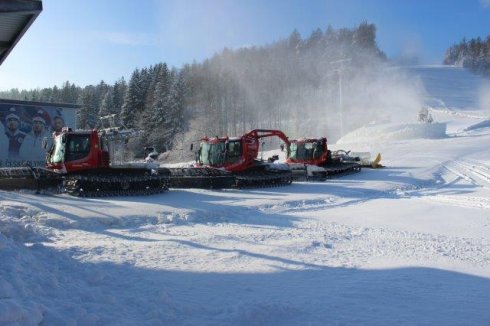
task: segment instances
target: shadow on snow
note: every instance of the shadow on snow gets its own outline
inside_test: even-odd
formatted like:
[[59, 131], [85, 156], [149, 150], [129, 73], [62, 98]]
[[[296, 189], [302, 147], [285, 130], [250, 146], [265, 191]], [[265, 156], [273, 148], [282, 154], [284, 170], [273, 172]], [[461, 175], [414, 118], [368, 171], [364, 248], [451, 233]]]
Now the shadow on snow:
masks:
[[[82, 263], [70, 257], [69, 252], [61, 252], [45, 246], [25, 247], [20, 243], [15, 260], [21, 265], [24, 256], [34, 270], [4, 264], [0, 266], [4, 282], [9, 282], [14, 289], [12, 296], [0, 296], [0, 321], [9, 316], [7, 308], [14, 303], [28, 315], [39, 315], [38, 323], [52, 324], [131, 325], [163, 324], [182, 325], [300, 325], [359, 324], [368, 325], [391, 324], [438, 324], [449, 325], [490, 323], [490, 279], [433, 268], [404, 268], [377, 270], [366, 270], [303, 265], [299, 271], [277, 267], [274, 273], [239, 273], [193, 272], [146, 269], [127, 264], [101, 263]], [[273, 265], [283, 263], [276, 258], [266, 255], [259, 256]], [[215, 248], [186, 243], [187, 245], [207, 251]], [[0, 250], [0, 259], [6, 253]], [[242, 255], [252, 254], [242, 250]]]

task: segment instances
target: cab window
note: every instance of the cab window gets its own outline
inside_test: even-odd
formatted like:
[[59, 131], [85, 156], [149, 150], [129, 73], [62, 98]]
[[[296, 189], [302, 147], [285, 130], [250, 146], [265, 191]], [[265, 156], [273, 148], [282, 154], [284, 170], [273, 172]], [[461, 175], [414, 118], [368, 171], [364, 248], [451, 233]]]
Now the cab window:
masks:
[[90, 142], [89, 135], [71, 135], [68, 140], [66, 146], [66, 161], [70, 161], [82, 159], [88, 155], [90, 151]]

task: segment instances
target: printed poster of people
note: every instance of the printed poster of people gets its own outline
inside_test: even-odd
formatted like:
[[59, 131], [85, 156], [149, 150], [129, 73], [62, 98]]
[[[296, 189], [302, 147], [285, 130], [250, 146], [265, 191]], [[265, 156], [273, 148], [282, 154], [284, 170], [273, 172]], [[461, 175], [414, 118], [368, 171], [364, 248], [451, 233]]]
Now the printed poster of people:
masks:
[[10, 167], [31, 165], [32, 166], [45, 166], [46, 152], [42, 145], [44, 138], [52, 139], [53, 132], [61, 131], [62, 126], [75, 126], [75, 115], [73, 110], [65, 108], [53, 106], [37, 106], [0, 103], [0, 167]]

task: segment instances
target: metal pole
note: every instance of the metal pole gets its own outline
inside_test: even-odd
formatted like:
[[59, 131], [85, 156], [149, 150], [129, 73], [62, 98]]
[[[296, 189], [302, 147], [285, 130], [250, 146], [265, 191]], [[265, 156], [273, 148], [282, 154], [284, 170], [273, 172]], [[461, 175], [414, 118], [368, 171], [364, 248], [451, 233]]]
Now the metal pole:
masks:
[[339, 92], [339, 107], [340, 127], [340, 137], [342, 137], [344, 133], [343, 113], [342, 82], [342, 75], [345, 61], [346, 62], [348, 62], [352, 60], [351, 58], [346, 58], [330, 62], [330, 64], [336, 65], [340, 68], [336, 69], [336, 70], [338, 74]]
[[340, 137], [342, 137], [344, 133], [343, 126], [343, 112], [342, 93], [342, 70], [339, 70], [339, 103], [340, 121]]

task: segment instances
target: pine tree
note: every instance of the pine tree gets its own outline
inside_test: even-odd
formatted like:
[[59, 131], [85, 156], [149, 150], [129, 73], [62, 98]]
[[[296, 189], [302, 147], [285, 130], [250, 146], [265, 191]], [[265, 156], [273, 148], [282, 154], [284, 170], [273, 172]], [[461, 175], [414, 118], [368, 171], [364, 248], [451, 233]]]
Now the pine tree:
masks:
[[114, 100], [114, 97], [112, 88], [110, 88], [106, 93], [103, 98], [100, 106], [98, 115], [101, 117], [116, 113], [113, 100]]
[[74, 103], [70, 101], [73, 99], [71, 97], [71, 85], [69, 81], [67, 81], [62, 85], [61, 92], [61, 102], [66, 103]]
[[172, 134], [172, 138], [174, 138], [176, 134], [180, 133], [184, 131], [184, 123], [186, 119], [185, 114], [186, 96], [188, 90], [184, 75], [182, 73], [178, 73], [171, 91], [171, 97], [172, 99], [170, 103], [171, 107], [171, 117], [173, 130]]
[[112, 90], [113, 99], [112, 99], [114, 110], [113, 114], [114, 113], [119, 115], [121, 112], [124, 102], [125, 96], [127, 91], [127, 87], [128, 87], [124, 78], [123, 76], [120, 80], [115, 82], [113, 87]]
[[297, 29], [294, 29], [290, 36], [289, 37], [287, 42], [290, 49], [298, 49], [302, 41], [301, 36]]
[[372, 50], [376, 48], [376, 28], [374, 24], [370, 24], [365, 21], [358, 26], [353, 35], [353, 43], [357, 46], [365, 49]]
[[79, 98], [78, 103], [81, 107], [78, 114], [78, 126], [84, 129], [90, 129], [94, 128], [98, 125], [99, 121], [98, 110], [98, 101], [95, 87], [90, 85], [85, 87], [82, 91]]
[[313, 48], [318, 45], [319, 45], [323, 38], [323, 33], [321, 29], [319, 28], [318, 28], [314, 31], [313, 31], [309, 38], [305, 41], [305, 46], [308, 48]]
[[140, 73], [137, 68], [133, 73], [131, 77], [125, 97], [121, 112], [120, 120], [123, 125], [128, 128], [132, 128], [137, 126], [138, 121], [137, 114], [142, 112], [144, 107], [144, 100], [142, 95]]
[[148, 145], [155, 146], [158, 151], [166, 151], [171, 143], [171, 130], [169, 130], [170, 117], [169, 115], [171, 110], [170, 97], [170, 89], [171, 79], [170, 74], [166, 65], [162, 65], [159, 71], [158, 81], [155, 87], [154, 97], [154, 101], [150, 110], [145, 115], [144, 125], [145, 134], [148, 135]]
[[490, 75], [490, 36], [488, 36], [484, 42], [480, 37], [471, 39], [468, 41], [464, 38], [460, 43], [453, 45], [446, 50], [446, 54], [444, 60], [444, 64], [454, 64], [462, 66], [469, 69], [474, 72], [486, 75]]
[[74, 84], [72, 84], [68, 81], [66, 81], [62, 86], [60, 93], [60, 97], [59, 98], [61, 103], [69, 103], [73, 104], [77, 103], [80, 93], [80, 88], [78, 87]]
[[141, 106], [138, 111], [139, 114], [143, 114], [144, 112], [150, 108], [150, 106], [146, 101], [147, 95], [150, 88], [153, 76], [152, 75], [153, 67], [150, 66], [150, 68], [145, 68], [141, 69], [140, 76], [140, 88]]
[[57, 103], [61, 102], [61, 96], [59, 88], [55, 85], [53, 88], [52, 97], [51, 101]]

